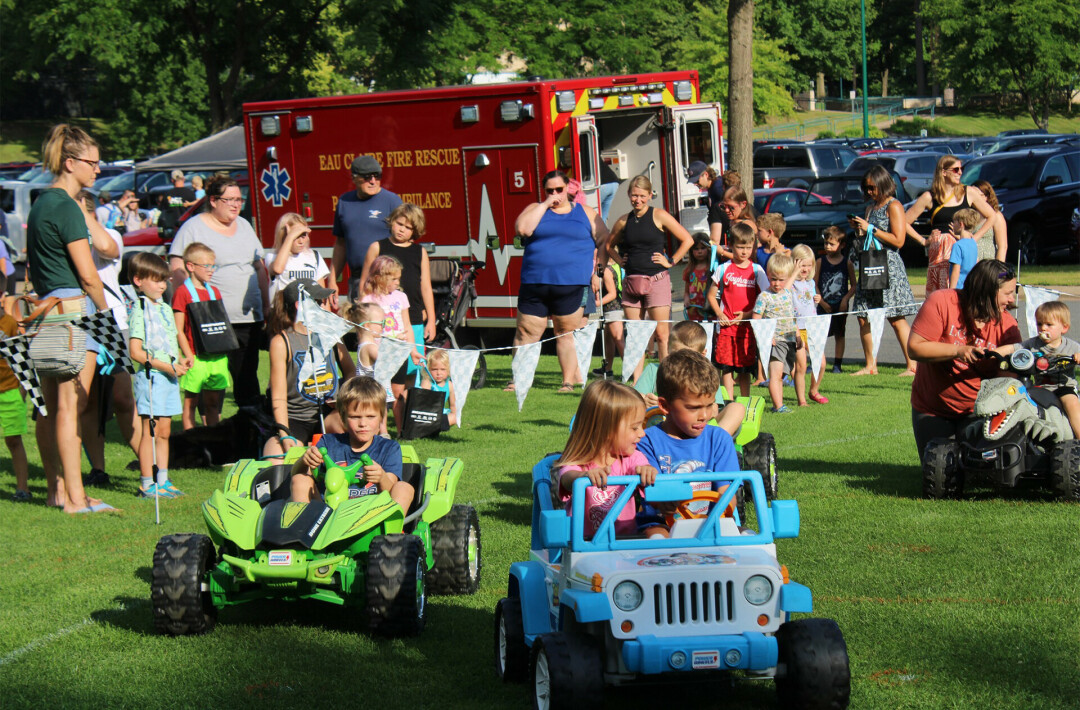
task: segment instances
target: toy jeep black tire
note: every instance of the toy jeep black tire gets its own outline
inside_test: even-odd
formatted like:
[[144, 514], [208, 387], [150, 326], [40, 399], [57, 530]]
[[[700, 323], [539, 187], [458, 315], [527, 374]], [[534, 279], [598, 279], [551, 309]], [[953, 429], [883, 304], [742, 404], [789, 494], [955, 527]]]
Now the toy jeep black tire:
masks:
[[563, 708], [602, 708], [604, 704], [604, 686], [602, 648], [596, 638], [570, 632], [554, 632], [543, 635], [536, 640], [531, 649], [529, 666], [533, 682], [532, 707], [536, 710], [557, 710]]
[[923, 492], [926, 497], [935, 499], [948, 498], [958, 498], [963, 494], [964, 476], [960, 463], [960, 449], [956, 442], [946, 439], [934, 439], [927, 444], [923, 458]]
[[209, 593], [203, 591], [203, 583], [208, 570], [213, 564], [215, 553], [213, 544], [209, 537], [200, 534], [189, 533], [163, 536], [154, 551], [151, 590], [151, 600], [155, 627], [159, 632], [175, 636], [206, 633], [215, 626], [217, 611], [209, 599]]
[[366, 573], [367, 609], [369, 628], [378, 633], [389, 636], [401, 636], [416, 635], [423, 629], [426, 619], [425, 557], [423, 543], [418, 536], [403, 534], [393, 534], [374, 538], [371, 543]]
[[773, 435], [762, 431], [756, 439], [745, 446], [743, 451], [744, 469], [757, 471], [761, 474], [767, 500], [771, 501], [777, 498], [778, 490], [777, 452]]
[[480, 583], [481, 563], [480, 529], [477, 513], [473, 507], [464, 505], [454, 505], [446, 516], [431, 523], [431, 542], [434, 561], [429, 573], [428, 584], [430, 591], [435, 594], [471, 594], [476, 592]]
[[1067, 440], [1057, 444], [1053, 450], [1051, 456], [1050, 474], [1055, 490], [1061, 498], [1071, 502], [1080, 502], [1080, 440]]
[[839, 709], [848, 707], [850, 695], [850, 675], [848, 654], [841, 630], [832, 619], [810, 618], [785, 623], [780, 626], [777, 635], [779, 661], [775, 681], [780, 707], [813, 710]]
[[502, 598], [497, 605], [495, 615], [495, 631], [494, 635], [495, 665], [498, 676], [505, 682], [522, 682], [529, 667], [528, 647], [525, 642], [520, 599], [515, 597]]

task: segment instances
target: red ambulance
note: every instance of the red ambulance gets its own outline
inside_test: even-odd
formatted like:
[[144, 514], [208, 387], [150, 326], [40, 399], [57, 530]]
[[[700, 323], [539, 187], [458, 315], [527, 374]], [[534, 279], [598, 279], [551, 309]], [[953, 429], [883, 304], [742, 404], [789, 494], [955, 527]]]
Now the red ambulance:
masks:
[[655, 188], [654, 206], [664, 207], [692, 231], [706, 230], [704, 193], [686, 181], [687, 166], [698, 159], [722, 170], [722, 128], [719, 104], [701, 103], [696, 70], [621, 76], [529, 81], [252, 103], [243, 106], [253, 223], [267, 249], [273, 246], [273, 229], [282, 212], [299, 212], [312, 223], [312, 245], [329, 259], [333, 245], [332, 225], [338, 196], [351, 189], [350, 164], [357, 155], [373, 155], [383, 167], [382, 186], [424, 209], [434, 257], [478, 259], [485, 264], [476, 281], [477, 298], [466, 322], [477, 327], [513, 325], [522, 251], [512, 228], [517, 216], [529, 203], [543, 200], [540, 176], [557, 167], [581, 181], [588, 205], [599, 209], [601, 181], [620, 183], [607, 219], [609, 225], [630, 209], [625, 182], [639, 173], [649, 176]]

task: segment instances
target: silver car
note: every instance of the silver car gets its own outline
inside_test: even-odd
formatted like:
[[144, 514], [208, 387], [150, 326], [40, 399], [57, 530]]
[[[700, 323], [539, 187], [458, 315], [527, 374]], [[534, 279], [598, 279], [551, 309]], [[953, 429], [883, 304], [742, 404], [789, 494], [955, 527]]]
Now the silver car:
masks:
[[858, 158], [848, 167], [848, 172], [864, 172], [877, 163], [899, 175], [905, 189], [909, 195], [916, 196], [928, 190], [932, 182], [936, 165], [942, 154], [923, 151], [911, 151], [866, 155]]
[[37, 184], [18, 181], [2, 181], [0, 185], [0, 209], [4, 211], [9, 239], [15, 249], [12, 255], [12, 262], [23, 262], [27, 259], [26, 250], [26, 225], [31, 206], [39, 194], [50, 187], [49, 183], [43, 184]]

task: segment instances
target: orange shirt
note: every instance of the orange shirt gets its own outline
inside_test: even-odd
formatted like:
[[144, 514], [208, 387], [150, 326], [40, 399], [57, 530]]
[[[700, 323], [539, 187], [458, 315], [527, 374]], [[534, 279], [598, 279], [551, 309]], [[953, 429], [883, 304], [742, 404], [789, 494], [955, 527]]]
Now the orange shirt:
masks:
[[[6, 392], [19, 386], [18, 381], [6, 359], [0, 357], [0, 392]], [[7, 314], [3, 314], [0, 318], [0, 330], [6, 338], [16, 334], [18, 325], [14, 318]]]

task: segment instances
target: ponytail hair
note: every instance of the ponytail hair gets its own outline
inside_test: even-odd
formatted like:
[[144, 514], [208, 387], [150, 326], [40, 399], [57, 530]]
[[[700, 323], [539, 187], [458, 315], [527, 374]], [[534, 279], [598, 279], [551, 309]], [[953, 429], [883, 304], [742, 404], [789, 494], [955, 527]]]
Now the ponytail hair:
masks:
[[85, 150], [92, 147], [98, 147], [98, 143], [81, 128], [67, 124], [57, 124], [51, 129], [42, 146], [42, 165], [55, 176], [59, 177], [64, 170], [66, 160], [70, 158], [76, 158]]

